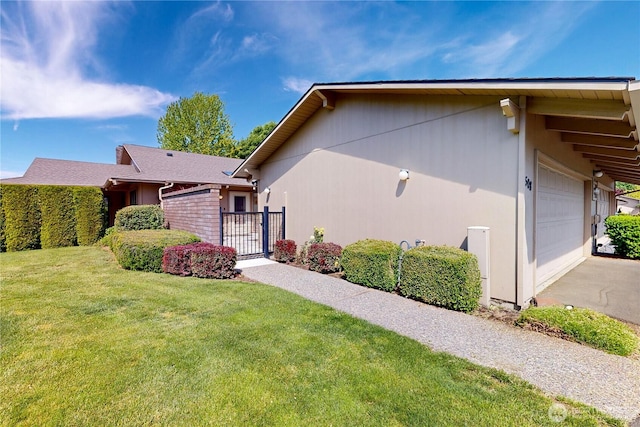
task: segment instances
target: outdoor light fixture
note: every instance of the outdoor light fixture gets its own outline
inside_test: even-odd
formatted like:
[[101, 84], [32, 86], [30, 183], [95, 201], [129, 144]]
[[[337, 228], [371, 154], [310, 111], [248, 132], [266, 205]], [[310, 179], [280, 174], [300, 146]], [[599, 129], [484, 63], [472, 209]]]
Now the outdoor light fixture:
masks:
[[401, 169], [398, 176], [401, 181], [407, 181], [409, 178], [409, 170], [405, 169]]
[[270, 187], [267, 187], [264, 191], [267, 195], [270, 194], [271, 190], [270, 191]]
[[597, 178], [601, 178], [603, 175], [603, 171], [598, 169], [599, 170], [593, 170], [593, 176]]

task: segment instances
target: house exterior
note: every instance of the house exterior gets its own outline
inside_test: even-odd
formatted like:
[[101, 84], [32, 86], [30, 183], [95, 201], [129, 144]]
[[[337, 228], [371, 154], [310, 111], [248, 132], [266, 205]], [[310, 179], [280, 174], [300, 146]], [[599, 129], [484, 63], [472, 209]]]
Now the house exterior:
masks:
[[68, 185], [77, 186], [96, 186], [102, 189], [108, 204], [110, 225], [114, 224], [115, 212], [123, 207], [131, 205], [150, 204], [159, 204], [165, 195], [177, 191], [189, 194], [186, 190], [207, 184], [216, 191], [216, 216], [219, 208], [229, 212], [254, 210], [256, 202], [251, 184], [245, 180], [232, 178], [229, 175], [243, 160], [182, 152], [129, 144], [116, 147], [116, 164], [106, 164], [52, 159], [36, 158], [22, 177], [1, 180], [6, 184]]
[[617, 207], [617, 212], [620, 213], [632, 215], [640, 215], [640, 200], [629, 196], [620, 195], [616, 197]]
[[366, 238], [455, 246], [467, 249], [468, 227], [489, 227], [488, 272], [491, 298], [525, 307], [538, 292], [593, 252], [594, 240], [604, 232], [604, 218], [615, 211], [614, 180], [640, 183], [640, 159], [637, 124], [640, 120], [640, 82], [627, 78], [576, 78], [375, 82], [314, 84], [262, 143], [231, 175], [258, 182], [258, 206], [287, 207], [286, 236], [303, 244], [316, 226], [325, 227], [325, 240], [345, 245]]

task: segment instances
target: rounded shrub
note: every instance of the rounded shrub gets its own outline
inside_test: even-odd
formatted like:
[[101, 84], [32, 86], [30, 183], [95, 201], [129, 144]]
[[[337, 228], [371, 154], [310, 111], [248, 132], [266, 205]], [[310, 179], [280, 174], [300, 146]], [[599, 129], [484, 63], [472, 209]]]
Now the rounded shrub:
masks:
[[348, 245], [343, 249], [341, 263], [345, 279], [353, 283], [373, 288], [389, 291], [393, 291], [396, 287], [398, 280], [398, 264], [402, 249], [398, 244], [389, 241], [369, 239], [365, 239]]
[[458, 311], [469, 312], [477, 308], [482, 291], [481, 286], [481, 278], [477, 258], [473, 254], [457, 248], [444, 246], [424, 246], [411, 249], [404, 254], [401, 268], [399, 289], [402, 295], [431, 304]]
[[622, 215], [617, 215], [613, 216], [609, 216], [605, 221], [607, 235], [611, 238], [611, 242], [615, 247], [616, 253], [632, 259], [640, 259], [640, 216]]
[[291, 240], [276, 240], [274, 248], [274, 259], [279, 262], [283, 262], [287, 263], [294, 262], [296, 258], [297, 251], [297, 247], [295, 241]]
[[321, 273], [334, 273], [340, 271], [340, 259], [342, 251], [342, 247], [333, 243], [313, 243], [308, 247], [307, 257], [309, 265], [309, 269]]
[[164, 228], [164, 213], [159, 205], [132, 205], [121, 209], [116, 213], [114, 225], [121, 230], [145, 230], [160, 229]]
[[119, 264], [125, 269], [143, 271], [156, 272], [161, 273], [163, 270], [162, 264], [164, 251], [165, 247], [183, 245], [198, 242], [200, 239], [196, 236], [188, 232], [173, 230], [136, 230], [134, 231], [118, 231], [110, 233], [110, 246]]

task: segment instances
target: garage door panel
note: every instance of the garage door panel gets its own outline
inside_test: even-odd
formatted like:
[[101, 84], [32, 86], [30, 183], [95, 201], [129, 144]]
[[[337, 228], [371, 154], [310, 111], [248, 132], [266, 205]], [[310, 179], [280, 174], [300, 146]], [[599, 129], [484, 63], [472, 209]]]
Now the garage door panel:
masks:
[[539, 285], [574, 262], [582, 257], [584, 214], [584, 199], [583, 182], [539, 164], [539, 175], [537, 192], [538, 196], [536, 214], [536, 248], [537, 270], [537, 284]]

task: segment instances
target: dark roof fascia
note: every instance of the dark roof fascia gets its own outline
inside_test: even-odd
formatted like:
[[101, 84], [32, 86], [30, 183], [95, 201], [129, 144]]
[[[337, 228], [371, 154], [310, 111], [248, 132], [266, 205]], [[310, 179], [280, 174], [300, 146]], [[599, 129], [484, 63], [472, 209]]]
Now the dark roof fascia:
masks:
[[624, 83], [630, 81], [635, 81], [636, 77], [619, 77], [613, 76], [611, 77], [566, 77], [546, 78], [542, 77], [536, 78], [498, 78], [476, 79], [427, 79], [405, 80], [387, 80], [367, 81], [345, 82], [313, 83], [312, 87], [320, 86], [324, 86], [328, 87], [333, 86], [354, 85], [401, 84], [448, 84], [481, 83], [493, 84], [504, 83]]

